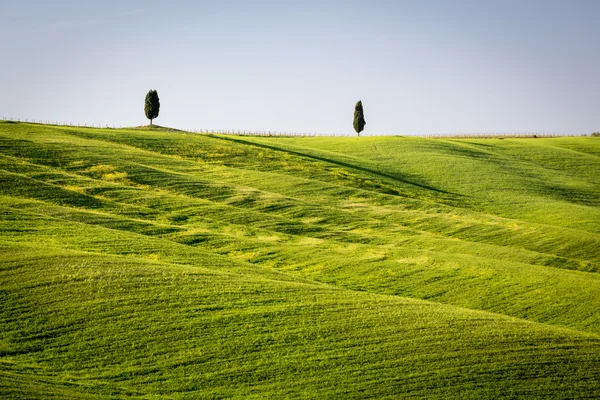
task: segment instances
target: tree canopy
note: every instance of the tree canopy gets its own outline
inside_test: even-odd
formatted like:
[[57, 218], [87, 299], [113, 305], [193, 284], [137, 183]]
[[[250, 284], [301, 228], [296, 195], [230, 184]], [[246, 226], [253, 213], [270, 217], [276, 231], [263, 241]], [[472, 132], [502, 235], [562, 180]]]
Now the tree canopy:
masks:
[[150, 120], [150, 125], [152, 125], [152, 120], [158, 117], [159, 114], [160, 104], [159, 98], [156, 90], [150, 90], [147, 94], [145, 100], [145, 104], [144, 109], [146, 117]]
[[360, 132], [362, 132], [363, 131], [366, 124], [366, 122], [364, 118], [364, 114], [363, 110], [362, 101], [358, 101], [356, 104], [355, 108], [354, 117], [354, 128], [358, 135], [360, 136]]

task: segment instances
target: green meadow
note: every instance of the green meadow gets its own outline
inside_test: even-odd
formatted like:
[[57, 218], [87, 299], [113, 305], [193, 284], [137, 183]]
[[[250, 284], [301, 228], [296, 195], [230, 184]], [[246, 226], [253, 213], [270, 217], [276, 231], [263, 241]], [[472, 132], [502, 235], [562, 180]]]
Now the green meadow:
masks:
[[194, 134], [156, 127], [131, 129], [76, 128], [0, 121], [0, 399], [296, 399], [486, 399], [509, 398], [558, 399], [600, 398], [600, 137], [517, 139], [430, 139], [410, 137], [261, 137]]

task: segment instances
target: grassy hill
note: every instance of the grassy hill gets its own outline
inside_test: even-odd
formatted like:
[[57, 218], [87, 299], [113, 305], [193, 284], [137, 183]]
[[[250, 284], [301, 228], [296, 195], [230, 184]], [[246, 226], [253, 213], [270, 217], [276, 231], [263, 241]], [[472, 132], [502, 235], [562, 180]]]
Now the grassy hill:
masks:
[[600, 391], [600, 138], [446, 140], [399, 137], [345, 138], [268, 138], [201, 135], [158, 129], [89, 129], [0, 122], [0, 398], [474, 398], [594, 398]]

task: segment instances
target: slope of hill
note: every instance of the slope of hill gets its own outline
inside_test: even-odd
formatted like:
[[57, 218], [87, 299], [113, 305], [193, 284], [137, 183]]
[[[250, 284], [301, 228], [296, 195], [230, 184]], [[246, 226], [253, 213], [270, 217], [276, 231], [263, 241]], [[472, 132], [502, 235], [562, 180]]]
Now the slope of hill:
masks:
[[229, 137], [148, 130], [84, 129], [0, 122], [0, 320], [4, 329], [0, 345], [0, 397], [15, 398], [289, 398], [423, 398], [590, 398], [599, 394], [600, 374], [600, 140], [594, 138], [447, 140], [390, 137], [368, 138], [271, 138]]

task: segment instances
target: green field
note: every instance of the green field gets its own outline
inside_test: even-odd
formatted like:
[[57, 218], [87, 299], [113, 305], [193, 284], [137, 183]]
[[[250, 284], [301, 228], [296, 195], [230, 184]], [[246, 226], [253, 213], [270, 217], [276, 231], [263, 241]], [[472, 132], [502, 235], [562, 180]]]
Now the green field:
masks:
[[99, 129], [0, 122], [0, 398], [79, 399], [210, 399], [233, 398], [395, 399], [600, 398], [600, 137], [531, 139], [431, 139], [404, 137], [302, 138], [203, 135], [157, 129]]

